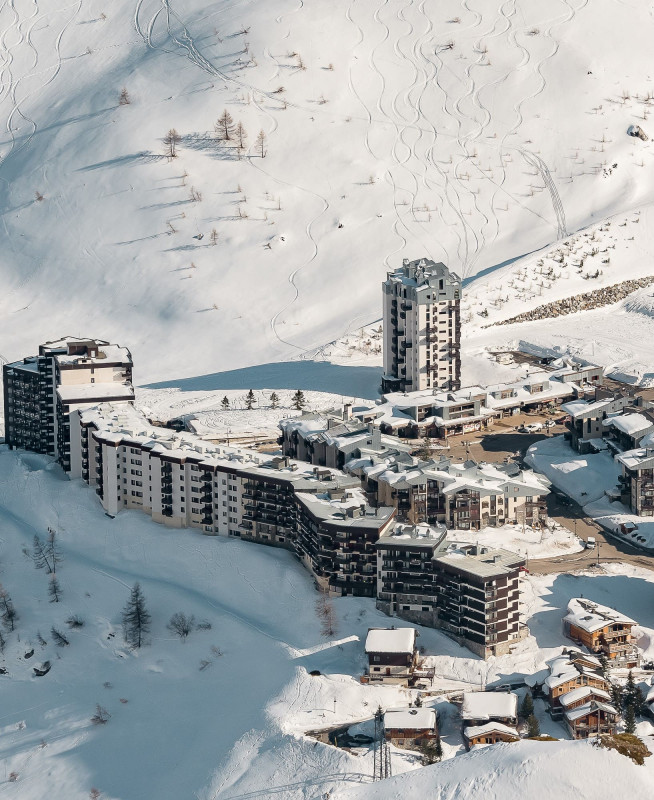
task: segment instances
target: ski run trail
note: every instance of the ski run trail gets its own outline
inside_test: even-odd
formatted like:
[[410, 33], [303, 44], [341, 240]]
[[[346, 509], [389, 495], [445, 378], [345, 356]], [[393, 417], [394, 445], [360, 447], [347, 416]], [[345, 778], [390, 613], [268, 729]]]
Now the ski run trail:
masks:
[[[647, 10], [632, 4], [618, 6], [625, 37], [616, 40], [610, 20], [616, 0], [554, 0], [546, 5], [532, 0], [339, 0], [309, 4], [293, 0], [224, 0], [208, 5], [197, 0], [116, 0], [108, 10], [97, 0], [11, 0], [0, 7], [0, 185], [3, 257], [0, 261], [2, 353], [13, 360], [71, 325], [130, 344], [140, 382], [206, 377], [249, 367], [257, 389], [257, 365], [323, 359], [328, 346], [380, 318], [380, 281], [406, 257], [442, 260], [472, 287], [477, 276], [528, 253], [551, 247], [601, 220], [640, 208], [648, 201], [651, 145], [625, 136], [627, 126], [647, 114], [652, 80], [634, 59], [653, 19]], [[248, 134], [242, 148], [215, 135], [215, 122], [225, 108]], [[167, 158], [162, 140], [172, 127], [181, 136], [176, 159]], [[119, 104], [121, 88], [127, 89], [129, 103]]]

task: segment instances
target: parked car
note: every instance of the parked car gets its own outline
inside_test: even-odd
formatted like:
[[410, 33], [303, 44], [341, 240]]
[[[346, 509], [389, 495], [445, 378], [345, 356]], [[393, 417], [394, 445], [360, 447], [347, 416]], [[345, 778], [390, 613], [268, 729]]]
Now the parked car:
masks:
[[547, 420], [545, 423], [545, 427], [547, 428], [551, 428], [555, 426], [557, 423], [553, 420]]
[[543, 428], [543, 423], [531, 423], [524, 426], [524, 431], [530, 433], [540, 432]]
[[596, 547], [596, 541], [595, 537], [589, 536], [586, 541], [585, 547], [588, 549], [595, 549]]

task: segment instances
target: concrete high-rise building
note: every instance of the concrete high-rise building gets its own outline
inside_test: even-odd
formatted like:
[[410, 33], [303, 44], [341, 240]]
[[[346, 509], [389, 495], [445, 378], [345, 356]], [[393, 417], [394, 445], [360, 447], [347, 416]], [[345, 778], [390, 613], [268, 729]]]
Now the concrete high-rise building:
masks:
[[383, 285], [384, 373], [382, 380], [382, 392], [415, 391], [427, 389], [455, 390], [461, 387], [460, 325], [461, 279], [442, 263], [426, 259], [411, 261], [405, 259], [401, 268], [389, 273]]
[[132, 358], [128, 349], [100, 340], [66, 337], [40, 345], [38, 355], [3, 365], [5, 439], [10, 448], [21, 448], [56, 457], [66, 471], [70, 470], [70, 412], [79, 408], [86, 408], [105, 401], [121, 402], [134, 400], [132, 381]]

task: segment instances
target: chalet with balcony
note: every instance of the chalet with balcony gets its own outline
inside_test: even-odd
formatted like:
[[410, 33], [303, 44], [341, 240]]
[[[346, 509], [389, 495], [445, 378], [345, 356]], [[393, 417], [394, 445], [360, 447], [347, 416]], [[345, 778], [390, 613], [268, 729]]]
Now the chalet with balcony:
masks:
[[630, 668], [640, 666], [640, 653], [635, 643], [635, 638], [632, 634], [632, 629], [637, 623], [632, 619], [610, 608], [582, 598], [573, 598], [568, 605], [568, 612], [562, 621], [565, 634], [594, 653], [603, 654], [613, 666]]
[[363, 681], [372, 683], [376, 682], [408, 686], [414, 682], [414, 674], [418, 661], [418, 653], [416, 644], [417, 632], [414, 628], [375, 628], [369, 629], [365, 644], [365, 651], [368, 657], [368, 669]]
[[517, 703], [517, 696], [510, 692], [464, 692], [461, 710], [464, 740], [468, 749], [473, 746], [481, 744], [494, 744], [498, 742], [516, 741], [520, 738], [516, 728], [518, 716]]
[[597, 700], [591, 700], [585, 704], [566, 710], [563, 715], [567, 727], [573, 739], [585, 739], [602, 734], [613, 734], [617, 731], [618, 711], [608, 703]]
[[384, 735], [387, 741], [397, 747], [407, 749], [416, 749], [427, 742], [438, 739], [437, 714], [433, 708], [425, 707], [398, 709], [389, 709], [384, 714]]
[[[599, 661], [595, 664], [578, 657], [577, 653], [568, 654], [564, 653], [548, 662], [549, 674], [543, 683], [542, 690], [549, 704], [549, 711], [553, 718], [561, 718], [570, 699], [579, 696], [572, 693], [580, 689], [599, 691], [607, 693], [609, 689], [608, 683], [599, 671], [600, 667]], [[580, 693], [581, 697], [592, 698], [592, 693], [586, 694]]]
[[565, 435], [572, 448], [581, 453], [588, 453], [595, 449], [606, 433], [605, 422], [610, 416], [617, 415], [633, 403], [633, 397], [627, 394], [616, 394], [608, 393], [604, 390], [598, 390], [595, 394], [595, 400], [578, 399], [562, 405], [561, 409], [569, 415], [569, 419], [566, 423], [568, 430]]

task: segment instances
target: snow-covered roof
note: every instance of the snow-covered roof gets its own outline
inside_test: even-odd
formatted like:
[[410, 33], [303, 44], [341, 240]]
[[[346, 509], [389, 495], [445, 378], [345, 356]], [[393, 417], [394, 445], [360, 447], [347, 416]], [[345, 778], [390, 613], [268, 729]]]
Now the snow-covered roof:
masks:
[[416, 630], [413, 628], [395, 628], [393, 629], [372, 629], [368, 632], [365, 645], [365, 653], [385, 653], [412, 654], [415, 648]]
[[568, 608], [568, 613], [564, 618], [565, 622], [590, 633], [595, 632], [611, 624], [618, 623], [629, 625], [636, 625], [636, 621], [611, 608], [592, 602], [584, 598], [574, 598], [569, 601]]
[[507, 725], [497, 722], [492, 721], [480, 726], [469, 726], [464, 728], [464, 735], [469, 740], [473, 738], [494, 732], [500, 732], [514, 737], [519, 740], [519, 735], [516, 729]]
[[637, 413], [630, 413], [611, 417], [604, 422], [605, 426], [609, 427], [613, 427], [627, 434], [632, 435], [642, 431], [646, 431], [654, 426], [648, 418], [641, 414]]
[[640, 467], [645, 467], [649, 468], [654, 460], [654, 451], [650, 446], [646, 446], [620, 453], [615, 456], [615, 460], [621, 463], [629, 469], [634, 469]]
[[566, 707], [574, 703], [583, 698], [590, 696], [596, 697], [607, 701], [611, 699], [609, 693], [601, 689], [595, 688], [588, 686], [581, 686], [583, 687], [578, 687], [560, 696], [559, 700], [562, 706]]
[[464, 692], [463, 697], [463, 703], [461, 713], [463, 720], [490, 720], [494, 718], [508, 718], [517, 716], [517, 694], [504, 692]]
[[384, 725], [386, 729], [402, 729], [433, 730], [436, 725], [436, 711], [432, 708], [423, 707], [419, 708], [389, 709], [384, 714]]
[[580, 677], [580, 672], [573, 667], [570, 668], [557, 674], [552, 674], [544, 681], [544, 685], [549, 688], [553, 688]]
[[588, 715], [597, 709], [600, 709], [608, 713], [617, 714], [618, 713], [612, 705], [596, 701], [590, 701], [590, 702], [578, 707], [565, 712], [565, 716], [568, 720], [573, 721]]

